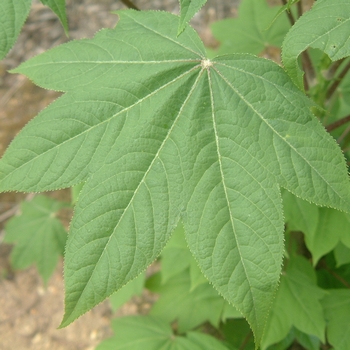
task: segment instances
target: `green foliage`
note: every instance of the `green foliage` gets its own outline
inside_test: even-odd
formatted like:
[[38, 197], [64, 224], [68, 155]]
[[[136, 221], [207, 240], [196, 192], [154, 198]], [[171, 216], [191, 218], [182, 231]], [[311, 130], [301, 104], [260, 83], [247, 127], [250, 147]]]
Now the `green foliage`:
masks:
[[327, 297], [322, 300], [323, 306], [324, 304], [325, 315], [328, 322], [327, 335], [329, 342], [333, 345], [335, 350], [346, 350], [350, 348], [350, 320], [349, 316], [350, 312], [350, 290], [337, 290], [328, 290], [329, 293]]
[[6, 236], [5, 234], [4, 242], [16, 244], [11, 254], [11, 261], [14, 268], [19, 269], [23, 269], [36, 262], [39, 272], [46, 284], [56, 267], [59, 256], [63, 254], [67, 236], [66, 231], [62, 224], [56, 217], [59, 210], [68, 206], [66, 204], [45, 196], [40, 195], [35, 197], [31, 202], [22, 202], [20, 215], [12, 218], [8, 221], [5, 227]]
[[[94, 38], [70, 42], [27, 61], [13, 71], [26, 75], [41, 87], [66, 92], [27, 125], [11, 144], [0, 163], [0, 190], [43, 191], [73, 186], [73, 202], [76, 206], [65, 253], [66, 314], [60, 326], [65, 326], [111, 294], [112, 303], [116, 309], [131, 296], [140, 293], [145, 278], [143, 272], [161, 253], [162, 270], [147, 281], [145, 286], [160, 294], [148, 317], [123, 318], [114, 322], [115, 337], [102, 343], [98, 349], [135, 349], [135, 345], [147, 349], [204, 349], [239, 348], [286, 349], [295, 341], [310, 350], [331, 346], [346, 350], [350, 345], [346, 334], [348, 309], [340, 301], [349, 297], [343, 287], [349, 285], [350, 217], [350, 186], [343, 152], [310, 110], [316, 111], [324, 123], [336, 121], [350, 113], [347, 100], [348, 61], [331, 62], [349, 55], [350, 11], [348, 1], [320, 0], [290, 28], [285, 10], [295, 19], [299, 12], [293, 9], [293, 0], [284, 6], [270, 8], [262, 0], [243, 0], [238, 19], [225, 20], [214, 25], [214, 33], [221, 43], [217, 54], [230, 53], [210, 60], [198, 35], [187, 23], [206, 1], [182, 0], [180, 17], [163, 12], [120, 11], [117, 28], [100, 30]], [[308, 51], [315, 73], [304, 94], [298, 56], [309, 47], [322, 51]], [[271, 61], [253, 56], [270, 46], [280, 47], [284, 36], [282, 55], [286, 71]], [[226, 340], [226, 346], [211, 337], [190, 331], [208, 321]], [[348, 144], [345, 127], [333, 132], [342, 146]], [[254, 336], [241, 314], [248, 320]]]
[[197, 13], [206, 2], [208, 0], [199, 0], [195, 1], [187, 0], [179, 0], [180, 4], [180, 18], [178, 28], [178, 35], [179, 35], [183, 32], [191, 18]]
[[28, 15], [30, 10], [31, 0], [2, 0], [0, 4], [1, 21], [0, 24], [0, 59], [3, 59], [14, 44], [26, 19]]
[[[31, 0], [1, 0], [0, 7], [1, 20], [0, 27], [0, 59], [4, 58], [15, 43], [19, 35], [23, 25], [30, 12]], [[59, 18], [67, 36], [68, 36], [68, 24], [65, 7], [65, 0], [40, 0], [43, 4], [48, 6]]]
[[[277, 183], [298, 195], [319, 204], [349, 211], [349, 191], [347, 174], [342, 154], [309, 110], [311, 104], [277, 64], [248, 55], [225, 56], [211, 61], [205, 58], [205, 50], [196, 33], [188, 27], [179, 38], [176, 31], [177, 17], [166, 13], [129, 11], [119, 12], [120, 20], [115, 30], [102, 30], [91, 40], [75, 41], [61, 46], [28, 61], [15, 70], [27, 75], [40, 86], [68, 92], [26, 126], [7, 151], [0, 165], [1, 190], [41, 191], [70, 186], [86, 180], [78, 201], [65, 255], [66, 311], [62, 326], [66, 325], [134, 278], [158, 256], [182, 213], [188, 243], [203, 272], [219, 292], [242, 312], [251, 324], [259, 343], [279, 278], [283, 251], [283, 221], [280, 192]], [[144, 40], [143, 47], [138, 39], [141, 34]]]
[[68, 26], [68, 22], [66, 12], [65, 4], [65, 0], [40, 0], [43, 4], [51, 8], [51, 9], [58, 17], [64, 29], [67, 36], [68, 36], [68, 30], [69, 32]]
[[315, 266], [320, 258], [335, 248], [340, 240], [346, 247], [350, 248], [350, 237], [349, 233], [345, 228], [350, 226], [350, 215], [330, 208], [320, 208], [299, 198], [297, 198], [289, 193], [284, 192], [284, 203], [286, 223], [288, 224], [288, 229], [292, 231], [302, 231], [305, 235], [305, 242], [313, 257], [313, 262]]
[[327, 293], [317, 286], [315, 273], [310, 264], [304, 259], [300, 257], [293, 257], [288, 263], [286, 270], [281, 279], [281, 283], [269, 318], [267, 330], [262, 341], [262, 349], [266, 349], [270, 345], [278, 342], [287, 336], [292, 326], [311, 335], [317, 336], [320, 340], [324, 342], [324, 337], [325, 321], [323, 315], [323, 310], [320, 301]]
[[295, 83], [301, 88], [303, 88], [302, 78], [304, 73], [299, 67], [298, 58], [301, 53], [309, 47], [320, 49], [327, 54], [332, 61], [335, 61], [350, 55], [349, 37], [350, 27], [350, 4], [348, 0], [318, 0], [314, 5], [311, 11], [304, 14], [295, 24], [287, 34], [283, 43], [282, 58], [284, 66]]
[[157, 350], [161, 349], [168, 350], [228, 350], [224, 345], [214, 338], [202, 333], [194, 332], [189, 332], [184, 336], [176, 336], [169, 325], [160, 318], [148, 316], [130, 316], [112, 320], [112, 326], [115, 333], [115, 336], [102, 342], [96, 349], [97, 350], [139, 349], [150, 350]]
[[[216, 54], [241, 53], [246, 53], [259, 54], [264, 50], [271, 46], [280, 47], [284, 37], [290, 26], [283, 16], [275, 18], [281, 6], [269, 7], [265, 1], [257, 0], [244, 0], [240, 5], [238, 18], [230, 18], [217, 22], [212, 25], [212, 31], [215, 38], [220, 42], [220, 46], [215, 52]], [[273, 25], [270, 24], [274, 21]]]

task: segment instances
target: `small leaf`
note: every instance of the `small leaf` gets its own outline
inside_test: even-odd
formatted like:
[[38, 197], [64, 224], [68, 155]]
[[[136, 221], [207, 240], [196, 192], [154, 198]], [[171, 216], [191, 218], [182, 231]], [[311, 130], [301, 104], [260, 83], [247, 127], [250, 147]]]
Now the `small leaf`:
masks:
[[213, 350], [228, 350], [221, 342], [210, 336], [205, 334], [194, 332], [190, 332], [185, 336], [177, 336], [173, 334], [170, 324], [159, 318], [148, 316], [127, 316], [116, 319], [112, 321], [112, 327], [115, 333], [113, 337], [105, 340], [95, 348], [98, 350], [105, 350], [118, 349], [133, 350], [137, 349], [148, 350]]
[[1, 0], [0, 5], [1, 22], [0, 23], [0, 60], [4, 58], [9, 51], [13, 46], [16, 41], [22, 27], [24, 23], [30, 12], [31, 0]]
[[66, 35], [68, 36], [69, 31], [67, 18], [66, 13], [66, 7], [65, 0], [39, 0], [43, 3], [41, 4], [48, 6], [58, 17], [64, 29]]
[[318, 0], [313, 6], [311, 10], [303, 14], [289, 31], [284, 40], [282, 50], [282, 60], [285, 68], [297, 86], [303, 90], [303, 72], [299, 67], [298, 59], [299, 55], [309, 47], [320, 49], [327, 54], [332, 61], [335, 61], [350, 55], [350, 2], [347, 0]]
[[334, 252], [334, 256], [337, 264], [336, 267], [339, 267], [343, 265], [348, 264], [350, 263], [350, 247], [346, 246], [340, 242], [339, 242], [337, 246], [335, 247]]
[[153, 306], [150, 312], [151, 315], [159, 317], [170, 323], [177, 320], [179, 333], [182, 333], [192, 329], [207, 321], [211, 322], [211, 324], [217, 327], [220, 321], [222, 312], [225, 304], [225, 301], [209, 283], [199, 285], [196, 289], [191, 290], [191, 283], [188, 269], [187, 270], [169, 279], [166, 284], [160, 284], [160, 278], [154, 275], [151, 290], [160, 294], [160, 297]]
[[340, 240], [346, 245], [350, 247], [350, 236], [348, 233], [350, 229], [350, 214], [327, 208], [319, 208], [315, 205], [296, 197], [289, 193], [285, 192], [283, 196], [284, 200], [285, 216], [289, 230], [302, 231], [305, 235], [305, 242], [313, 257], [313, 263], [315, 266], [321, 257], [334, 249]]
[[179, 0], [180, 4], [180, 18], [178, 28], [178, 33], [176, 34], [180, 35], [188, 24], [188, 23], [192, 18], [202, 7], [207, 1], [208, 0]]
[[6, 235], [3, 241], [16, 244], [11, 254], [11, 259], [13, 267], [17, 269], [23, 269], [29, 266], [33, 263], [36, 263], [38, 270], [46, 284], [52, 274], [57, 264], [58, 257], [63, 254], [64, 247], [67, 235], [65, 229], [62, 224], [56, 217], [57, 211], [69, 205], [55, 200], [46, 196], [37, 196], [30, 202], [22, 201], [21, 208], [21, 214], [10, 219], [5, 226]]
[[269, 318], [267, 329], [262, 341], [262, 349], [266, 349], [270, 345], [278, 342], [286, 337], [293, 325], [302, 332], [318, 337], [324, 343], [324, 338], [325, 320], [324, 320], [322, 307], [320, 301], [327, 293], [317, 286], [315, 274], [310, 264], [304, 259], [300, 257], [294, 257], [289, 263], [286, 273], [282, 276], [281, 281], [272, 311]]
[[328, 290], [329, 295], [322, 300], [327, 320], [327, 338], [329, 342], [335, 349], [340, 350], [346, 350], [350, 349], [350, 317], [349, 319], [350, 311], [350, 291], [343, 289], [339, 289], [335, 290]]
[[290, 27], [286, 18], [278, 17], [270, 28], [270, 25], [281, 6], [269, 7], [265, 0], [243, 0], [240, 5], [238, 18], [225, 19], [214, 23], [211, 28], [214, 36], [220, 43], [218, 50], [215, 50], [216, 54], [241, 53], [247, 53], [258, 54], [270, 46], [281, 47], [284, 36]]

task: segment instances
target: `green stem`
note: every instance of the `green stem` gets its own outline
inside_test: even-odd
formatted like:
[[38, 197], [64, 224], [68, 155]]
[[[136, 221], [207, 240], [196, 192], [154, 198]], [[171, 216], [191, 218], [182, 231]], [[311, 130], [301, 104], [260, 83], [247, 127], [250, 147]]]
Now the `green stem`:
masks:
[[327, 99], [330, 99], [338, 87], [349, 70], [350, 68], [350, 60], [341, 72], [339, 75], [331, 85], [328, 90], [326, 96]]
[[243, 350], [247, 345], [252, 336], [252, 332], [250, 330], [244, 339], [240, 347], [239, 346], [239, 350]]
[[302, 2], [302, 0], [300, 0], [297, 4], [297, 9], [298, 17], [301, 17], [303, 13]]
[[329, 132], [347, 123], [348, 122], [350, 122], [350, 115], [349, 115], [345, 117], [332, 123], [327, 126], [326, 125], [326, 130]]
[[350, 285], [348, 281], [347, 281], [342, 277], [339, 275], [334, 271], [329, 268], [325, 262], [326, 261], [321, 260], [319, 263], [319, 266], [323, 268], [332, 275], [341, 283], [347, 288], [350, 289]]
[[129, 8], [134, 9], [139, 11], [140, 10], [132, 1], [128, 0], [121, 0], [124, 5], [125, 5]]
[[[294, 25], [295, 21], [293, 14], [289, 11], [287, 9], [286, 13], [289, 20], [292, 26]], [[283, 5], [287, 5], [287, 0], [282, 0]]]

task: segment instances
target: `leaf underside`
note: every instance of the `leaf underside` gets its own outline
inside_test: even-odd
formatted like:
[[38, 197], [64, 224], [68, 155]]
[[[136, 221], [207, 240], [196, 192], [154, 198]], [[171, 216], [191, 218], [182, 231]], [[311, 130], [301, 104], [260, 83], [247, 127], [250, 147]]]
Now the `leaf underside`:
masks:
[[212, 61], [206, 60], [204, 47], [195, 31], [188, 26], [178, 38], [177, 33], [178, 17], [167, 13], [126, 10], [119, 12], [120, 20], [115, 30], [101, 30], [93, 39], [70, 42], [40, 55], [23, 64], [14, 71], [25, 74], [42, 87], [67, 92], [25, 127], [11, 145], [0, 163], [0, 190], [41, 191], [67, 187], [86, 181], [77, 203], [65, 254], [66, 311], [61, 326], [65, 326], [142, 272], [160, 253], [182, 216], [188, 244], [202, 271], [219, 293], [236, 306], [248, 320], [259, 344], [279, 279], [283, 252], [283, 221], [280, 186], [307, 200], [349, 211], [349, 186], [344, 158], [336, 144], [309, 110], [311, 103], [296, 87], [282, 69], [271, 61], [248, 55], [231, 55], [219, 57]]

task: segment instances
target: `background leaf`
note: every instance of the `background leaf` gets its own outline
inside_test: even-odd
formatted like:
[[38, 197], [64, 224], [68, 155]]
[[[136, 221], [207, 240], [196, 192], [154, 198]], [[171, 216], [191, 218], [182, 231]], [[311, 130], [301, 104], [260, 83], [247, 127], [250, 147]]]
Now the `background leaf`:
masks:
[[69, 29], [68, 26], [68, 22], [66, 13], [65, 0], [40, 0], [43, 4], [49, 7], [58, 17], [64, 29], [66, 35], [68, 36]]
[[25, 21], [29, 14], [31, 4], [31, 0], [2, 0], [0, 4], [1, 21], [0, 24], [0, 60], [4, 58], [16, 41], [22, 27]]
[[303, 198], [325, 206], [349, 211], [350, 191], [347, 170], [341, 150], [310, 111], [311, 102], [293, 83], [281, 67], [271, 61], [248, 55], [234, 55], [219, 57], [212, 61], [205, 58], [205, 49], [197, 34], [189, 26], [177, 37], [178, 17], [165, 12], [119, 11], [120, 21], [115, 29], [101, 31], [91, 40], [74, 41], [49, 51], [28, 61], [14, 71], [28, 74], [39, 86], [66, 91], [65, 95], [52, 104], [24, 128], [20, 135], [13, 141], [0, 163], [0, 190], [38, 191], [70, 186], [86, 181], [78, 200], [66, 249], [65, 271], [66, 291], [66, 313], [61, 326], [65, 326], [135, 277], [157, 258], [182, 216], [188, 245], [202, 271], [215, 288], [248, 319], [259, 345], [280, 275], [283, 252], [283, 219], [280, 186]]
[[64, 248], [67, 236], [66, 231], [62, 224], [56, 217], [59, 210], [68, 206], [66, 203], [60, 202], [46, 196], [39, 195], [35, 197], [32, 201], [28, 202], [24, 201], [21, 205], [21, 214], [10, 219], [5, 226], [6, 235], [3, 242], [16, 243], [11, 254], [11, 261], [14, 268], [19, 269], [23, 269], [29, 266], [33, 263], [36, 263], [39, 272], [46, 284], [57, 264], [59, 256], [63, 255]]
[[334, 346], [335, 349], [340, 350], [346, 350], [350, 348], [350, 321], [349, 317], [350, 311], [350, 291], [344, 289], [340, 290], [339, 289], [335, 290], [329, 290], [329, 295], [325, 297], [322, 301], [325, 310], [325, 314], [328, 322], [327, 327], [327, 338], [330, 344]]
[[161, 284], [161, 280], [159, 275], [153, 276], [146, 286], [153, 292], [160, 294], [160, 297], [152, 307], [150, 314], [161, 318], [165, 321], [169, 323], [177, 320], [178, 330], [181, 333], [188, 331], [208, 321], [214, 326], [218, 327], [225, 302], [225, 301], [209, 283], [203, 284], [191, 291], [191, 284], [188, 270], [180, 273], [168, 280], [166, 284]]
[[311, 10], [303, 14], [289, 31], [284, 40], [282, 48], [282, 60], [285, 68], [290, 75], [293, 81], [303, 90], [302, 78], [303, 73], [299, 66], [298, 59], [299, 55], [309, 47], [320, 49], [327, 54], [332, 61], [335, 61], [350, 55], [350, 4], [348, 0], [318, 0], [313, 6]]
[[335, 248], [340, 241], [344, 243], [348, 247], [350, 247], [350, 214], [327, 208], [319, 208], [313, 204], [296, 197], [289, 193], [285, 192], [283, 196], [284, 200], [285, 216], [289, 231], [302, 231], [305, 235], [305, 242], [313, 257], [313, 263], [315, 266], [321, 257]]
[[148, 316], [126, 316], [112, 321], [112, 326], [115, 333], [113, 337], [103, 341], [95, 350], [109, 350], [128, 349], [132, 350], [136, 349], [153, 350], [210, 350], [214, 349], [219, 350], [228, 350], [223, 344], [211, 336], [201, 333], [189, 332], [186, 337], [174, 335], [170, 326], [160, 318]]
[[276, 6], [272, 7], [268, 6], [265, 0], [243, 0], [240, 5], [238, 18], [230, 18], [215, 22], [211, 27], [214, 36], [220, 43], [220, 47], [214, 52], [218, 55], [233, 53], [246, 53], [259, 54], [264, 50], [271, 46], [280, 47], [284, 37], [290, 27], [283, 15], [278, 18], [271, 24], [281, 6]]
[[207, 0], [179, 0], [180, 4], [180, 17], [178, 29], [178, 35], [180, 35], [183, 31], [188, 23], [191, 19], [202, 7], [205, 4]]
[[310, 335], [314, 335], [324, 342], [324, 335], [325, 323], [322, 306], [320, 300], [328, 294], [317, 286], [315, 273], [311, 266], [304, 258], [298, 257], [294, 257], [288, 262], [288, 266], [284, 275], [282, 276], [281, 281], [269, 319], [267, 329], [262, 341], [262, 349], [266, 349], [270, 345], [278, 342], [285, 338], [293, 325], [298, 329]]

